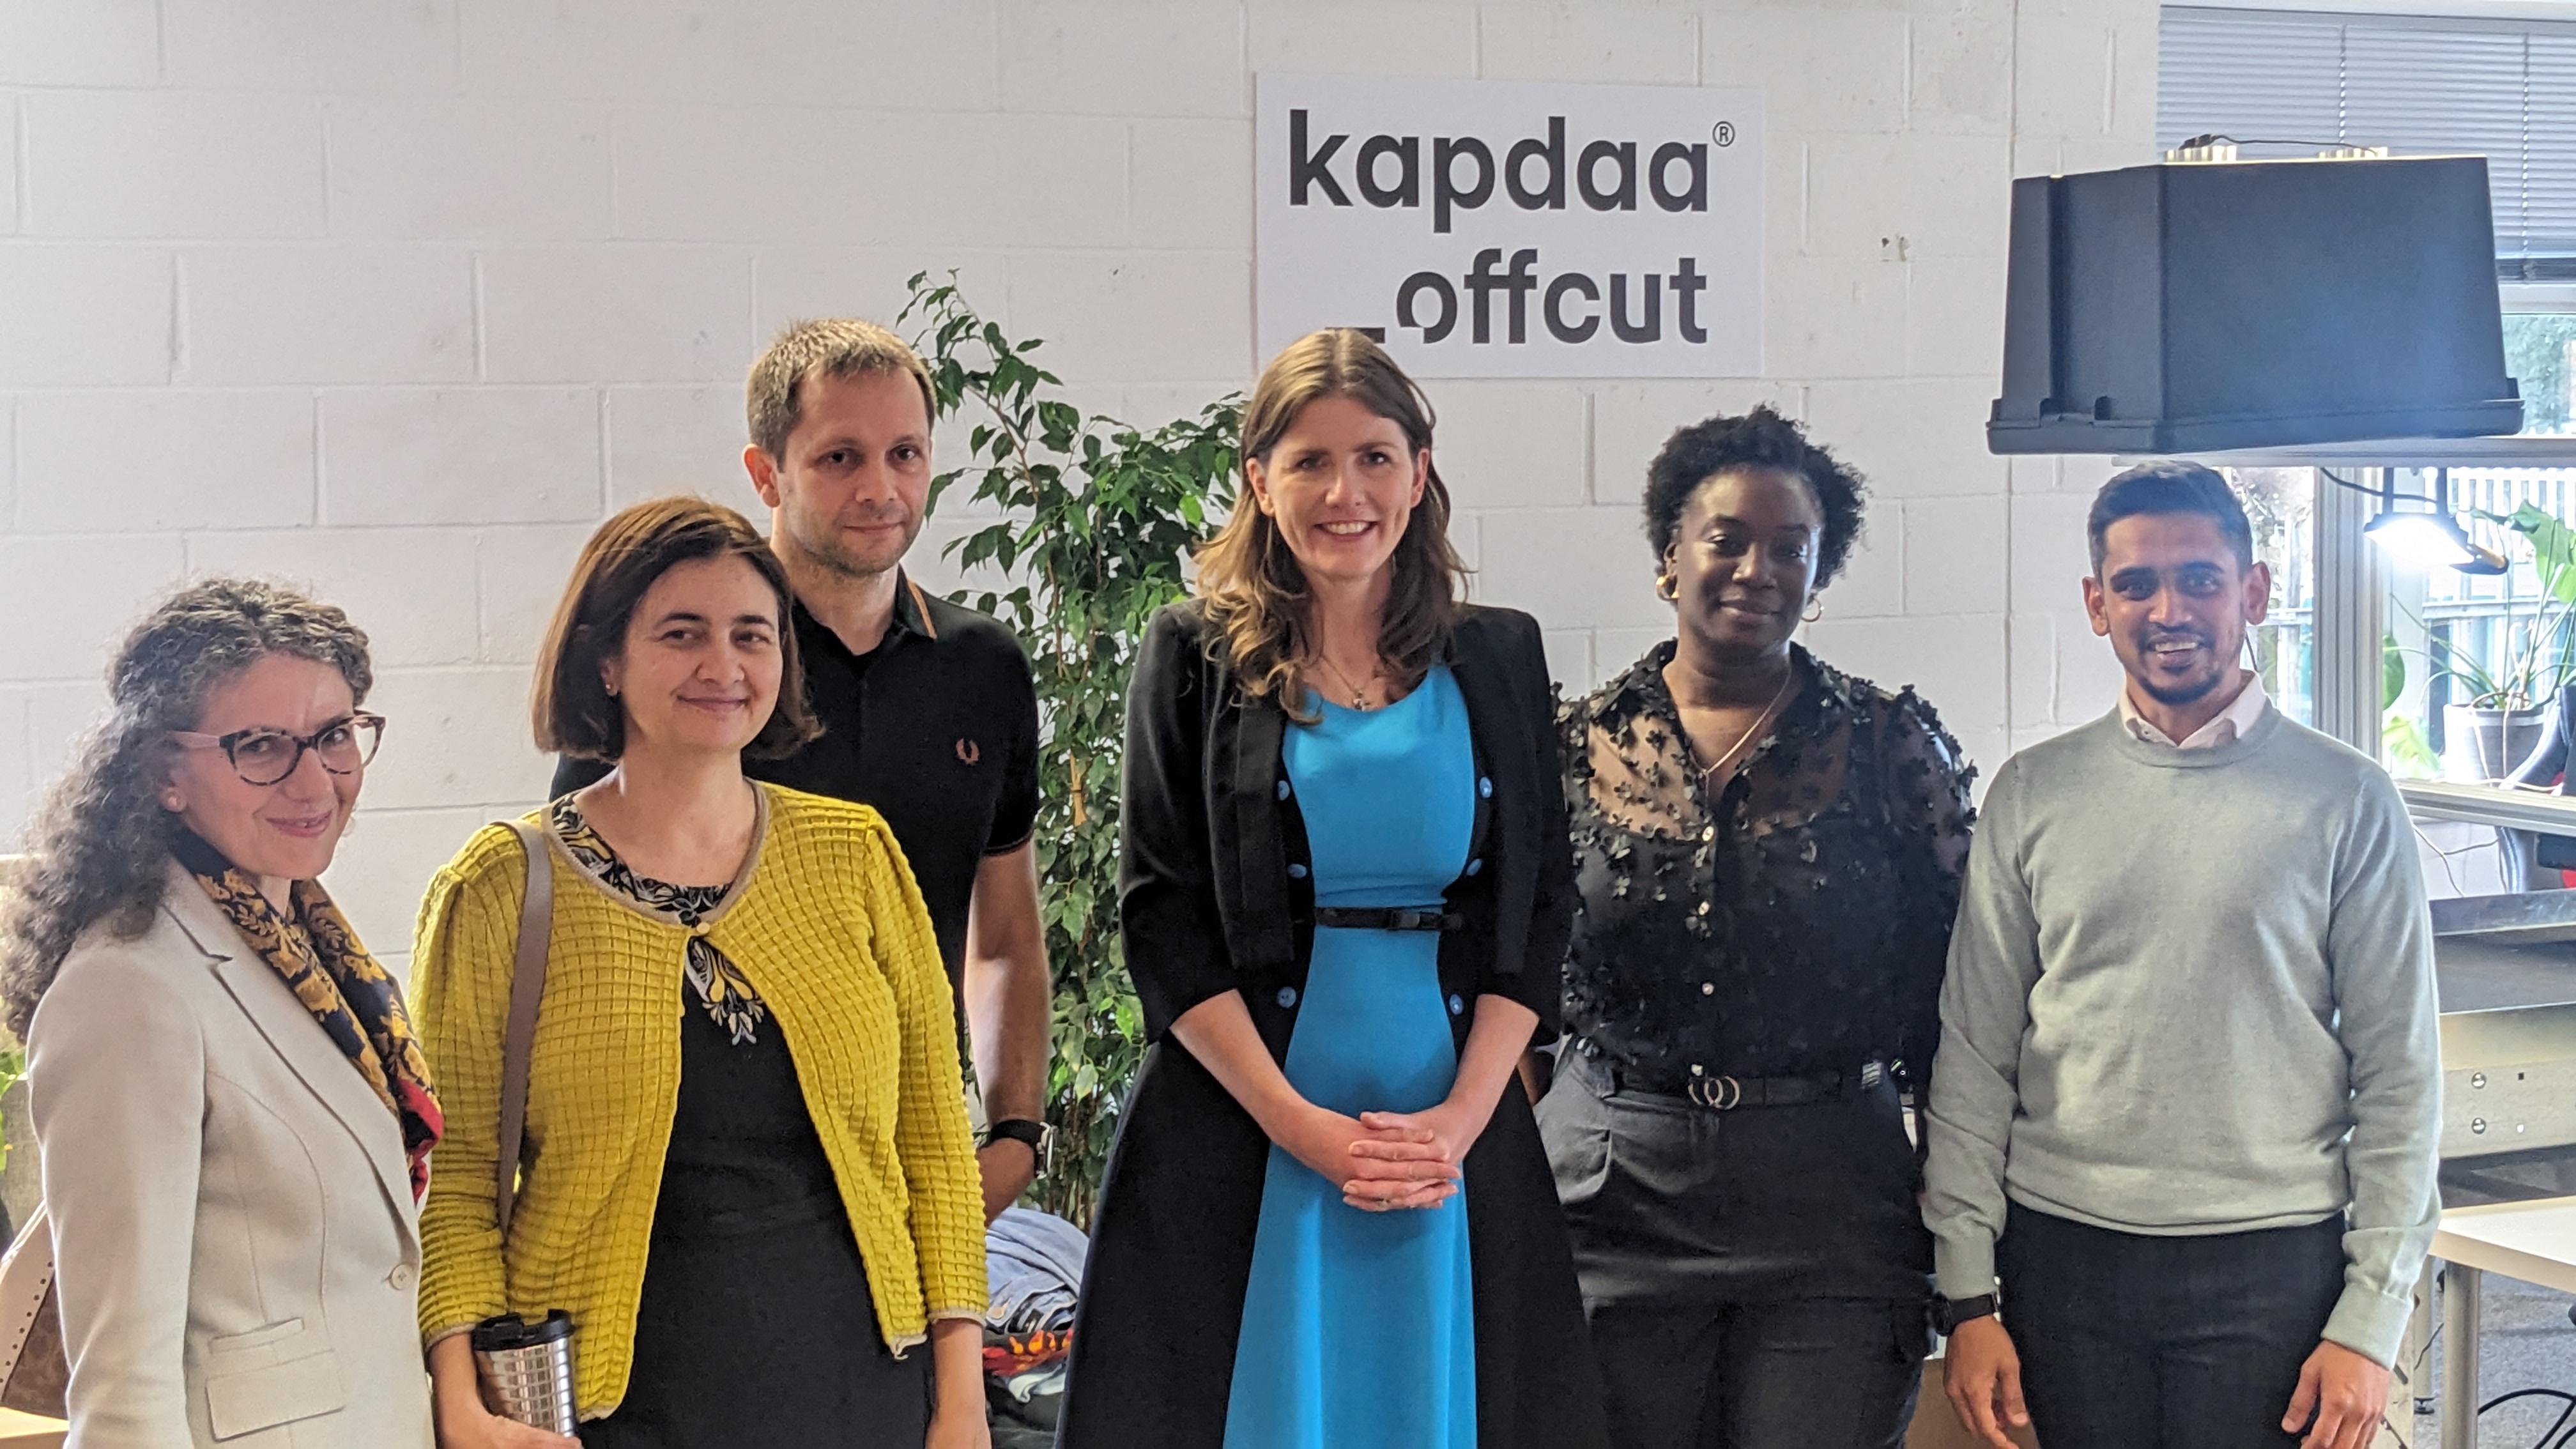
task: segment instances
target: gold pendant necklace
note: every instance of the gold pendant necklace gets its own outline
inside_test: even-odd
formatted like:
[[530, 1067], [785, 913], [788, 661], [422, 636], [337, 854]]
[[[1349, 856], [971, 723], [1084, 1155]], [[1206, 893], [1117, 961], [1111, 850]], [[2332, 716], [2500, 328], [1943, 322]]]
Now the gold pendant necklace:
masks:
[[1782, 705], [1797, 677], [1797, 671], [1793, 663], [1781, 686], [1772, 699], [1739, 736], [1732, 746], [1699, 772], [1703, 784], [1745, 748]]
[[[1350, 695], [1350, 708], [1363, 712], [1372, 710], [1376, 707], [1368, 698], [1364, 689], [1359, 685], [1329, 657], [1319, 650], [1316, 658], [1337, 676]], [[1383, 662], [1371, 672], [1370, 681], [1374, 682], [1383, 676]]]

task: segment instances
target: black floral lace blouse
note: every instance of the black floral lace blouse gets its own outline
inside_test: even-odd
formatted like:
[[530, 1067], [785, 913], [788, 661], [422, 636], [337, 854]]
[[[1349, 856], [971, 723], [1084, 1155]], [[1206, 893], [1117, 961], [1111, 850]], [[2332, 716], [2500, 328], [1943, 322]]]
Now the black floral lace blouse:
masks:
[[1662, 672], [1675, 650], [1669, 639], [1601, 690], [1563, 710], [1563, 753], [1581, 896], [1565, 979], [1568, 1047], [1616, 1061], [1643, 1081], [1679, 1091], [1694, 1075], [1749, 1077], [1856, 1071], [1878, 1060], [1918, 1087], [1938, 1040], [1938, 997], [1973, 817], [1968, 788], [1974, 773], [1929, 706], [1909, 689], [1893, 695], [1793, 650], [1804, 684], [1716, 798], [1707, 797]]

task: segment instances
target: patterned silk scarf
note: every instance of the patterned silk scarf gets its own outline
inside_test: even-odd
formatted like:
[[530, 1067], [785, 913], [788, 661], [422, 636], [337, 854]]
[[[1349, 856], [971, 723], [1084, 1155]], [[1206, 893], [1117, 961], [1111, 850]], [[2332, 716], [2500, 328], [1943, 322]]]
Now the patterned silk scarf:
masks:
[[443, 1133], [443, 1117], [423, 1054], [414, 1035], [396, 983], [370, 955], [318, 881], [296, 881], [290, 891], [296, 918], [290, 922], [248, 876], [200, 838], [184, 834], [173, 851], [236, 929], [278, 973], [400, 1123], [415, 1201], [426, 1192], [429, 1153]]

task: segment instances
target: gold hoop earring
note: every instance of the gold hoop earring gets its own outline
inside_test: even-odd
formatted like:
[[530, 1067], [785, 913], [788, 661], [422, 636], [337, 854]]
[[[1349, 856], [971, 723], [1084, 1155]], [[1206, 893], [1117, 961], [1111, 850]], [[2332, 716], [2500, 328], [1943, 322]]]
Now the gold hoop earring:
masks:
[[1655, 582], [1655, 590], [1658, 597], [1667, 601], [1677, 601], [1678, 587], [1677, 579], [1669, 572], [1657, 574]]
[[1811, 624], [1820, 620], [1823, 614], [1821, 601], [1811, 601], [1810, 607], [1800, 616], [1803, 622]]

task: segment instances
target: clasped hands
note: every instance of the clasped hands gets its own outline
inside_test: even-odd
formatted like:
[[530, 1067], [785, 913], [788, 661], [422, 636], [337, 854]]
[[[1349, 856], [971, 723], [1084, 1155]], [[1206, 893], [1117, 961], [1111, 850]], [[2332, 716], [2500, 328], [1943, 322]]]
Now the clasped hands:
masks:
[[1356, 1118], [1310, 1104], [1280, 1144], [1306, 1166], [1341, 1186], [1345, 1203], [1362, 1210], [1379, 1212], [1440, 1207], [1459, 1191], [1463, 1159], [1482, 1126], [1462, 1110], [1447, 1103], [1420, 1113], [1365, 1112]]

